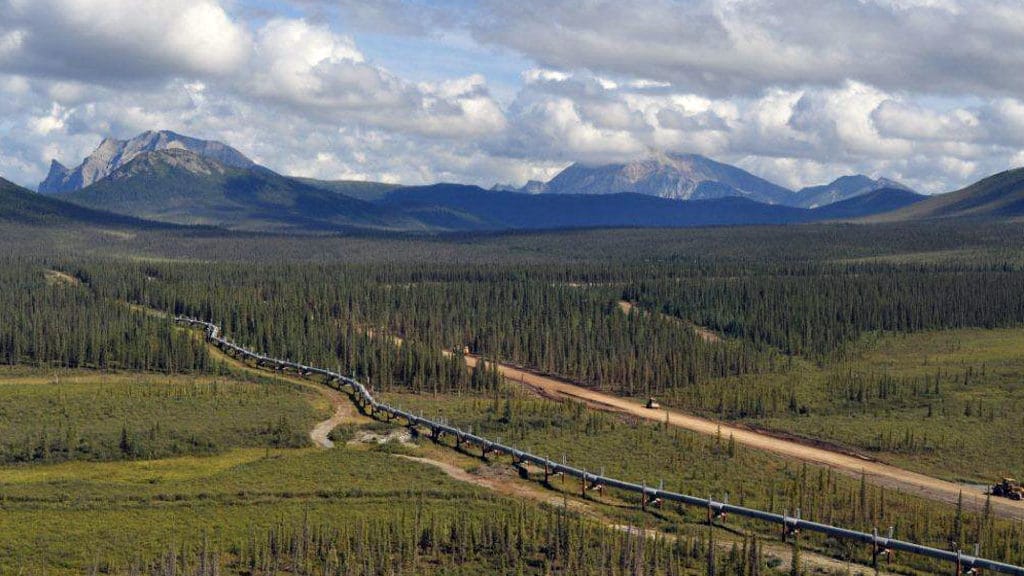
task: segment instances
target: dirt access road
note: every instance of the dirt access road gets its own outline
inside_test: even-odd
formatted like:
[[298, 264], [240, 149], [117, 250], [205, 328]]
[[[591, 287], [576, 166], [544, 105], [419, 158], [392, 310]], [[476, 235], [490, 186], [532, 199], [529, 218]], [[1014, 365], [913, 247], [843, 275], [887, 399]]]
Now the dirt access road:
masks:
[[316, 424], [309, 434], [310, 438], [318, 448], [332, 448], [334, 444], [330, 437], [330, 433], [339, 425], [347, 421], [360, 418], [350, 397], [339, 390], [301, 378], [278, 373], [274, 374], [267, 371], [258, 369], [228, 355], [212, 344], [207, 343], [209, 353], [218, 360], [226, 363], [237, 369], [264, 376], [271, 374], [276, 378], [294, 385], [299, 386], [321, 395], [330, 405], [333, 411], [331, 417]]
[[330, 403], [334, 411], [329, 419], [319, 422], [310, 432], [310, 439], [320, 448], [331, 448], [335, 445], [329, 436], [334, 429], [341, 424], [356, 417], [355, 406], [349, 397], [338, 390], [325, 386], [319, 386], [321, 392]]
[[[506, 379], [520, 383], [547, 397], [580, 401], [592, 408], [626, 414], [652, 421], [666, 422], [670, 425], [709, 435], [721, 433], [723, 437], [731, 436], [739, 444], [807, 462], [827, 466], [839, 472], [856, 477], [864, 474], [869, 482], [906, 493], [955, 504], [962, 490], [965, 505], [979, 510], [985, 502], [984, 490], [980, 487], [947, 481], [856, 456], [809, 445], [759, 432], [669, 410], [651, 410], [631, 400], [597, 391], [554, 378], [504, 364], [498, 364], [497, 369]], [[992, 510], [1001, 516], [1024, 520], [1024, 503], [1000, 498], [992, 498]], [[471, 368], [481, 362], [478, 357], [466, 355], [466, 362]]]
[[[982, 510], [986, 498], [985, 489], [976, 485], [957, 483], [939, 479], [854, 455], [807, 444], [703, 418], [665, 409], [651, 410], [632, 400], [586, 388], [561, 379], [540, 374], [507, 364], [496, 363], [499, 373], [508, 380], [520, 383], [546, 397], [557, 400], [568, 399], [579, 401], [591, 408], [630, 415], [651, 421], [666, 422], [670, 425], [708, 435], [731, 436], [739, 444], [814, 464], [827, 466], [841, 473], [855, 477], [863, 475], [872, 484], [938, 501], [955, 504], [963, 493], [965, 506], [974, 510]], [[1013, 501], [1001, 498], [992, 498], [992, 511], [1000, 516], [1024, 521], [1024, 501]], [[477, 356], [465, 354], [466, 365], [473, 368], [482, 360]], [[619, 302], [620, 309], [629, 312], [631, 304]], [[404, 339], [393, 336], [396, 345], [401, 346]]]

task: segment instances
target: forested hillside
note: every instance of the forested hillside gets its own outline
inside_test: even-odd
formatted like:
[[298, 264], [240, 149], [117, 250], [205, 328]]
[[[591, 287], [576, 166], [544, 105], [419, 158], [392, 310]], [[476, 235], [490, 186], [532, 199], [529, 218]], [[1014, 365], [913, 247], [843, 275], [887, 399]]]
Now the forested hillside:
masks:
[[170, 225], [143, 221], [138, 219], [76, 205], [40, 195], [0, 178], [0, 220], [5, 226], [16, 225], [63, 227], [88, 226], [112, 226], [142, 228], [175, 228]]
[[961, 189], [929, 198], [925, 201], [891, 212], [869, 217], [870, 221], [903, 221], [915, 219], [957, 218], [980, 219], [1018, 219], [1024, 215], [1024, 169], [1018, 168], [992, 175]]
[[349, 227], [381, 228], [386, 227], [401, 227], [402, 218], [366, 202], [282, 176], [262, 167], [242, 168], [225, 165], [186, 150], [169, 149], [141, 154], [103, 179], [87, 187], [61, 194], [58, 198], [83, 206], [99, 206], [111, 212], [177, 224], [208, 225], [231, 229], [274, 231], [336, 232]]

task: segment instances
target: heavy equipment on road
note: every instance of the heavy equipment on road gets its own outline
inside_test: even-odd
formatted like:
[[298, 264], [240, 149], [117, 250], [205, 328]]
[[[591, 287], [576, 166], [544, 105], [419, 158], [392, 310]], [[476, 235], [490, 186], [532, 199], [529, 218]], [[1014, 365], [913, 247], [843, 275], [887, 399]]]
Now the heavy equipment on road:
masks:
[[995, 496], [1008, 498], [1014, 500], [1024, 500], [1024, 486], [1014, 478], [1003, 478], [1000, 482], [992, 486], [989, 493]]

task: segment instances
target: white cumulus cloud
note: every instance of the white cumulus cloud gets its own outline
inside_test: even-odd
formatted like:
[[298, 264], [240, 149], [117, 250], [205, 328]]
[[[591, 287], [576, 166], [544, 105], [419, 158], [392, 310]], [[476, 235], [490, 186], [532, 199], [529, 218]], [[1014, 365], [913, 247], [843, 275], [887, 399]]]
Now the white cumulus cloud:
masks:
[[250, 41], [244, 27], [233, 21], [219, 4], [211, 0], [0, 0], [0, 52], [0, 67], [56, 77], [84, 80], [127, 81], [184, 73], [209, 74], [226, 74], [242, 65], [250, 50]]
[[[0, 174], [30, 185], [44, 176], [50, 156], [75, 164], [105, 136], [127, 137], [148, 129], [166, 128], [230, 143], [271, 168], [295, 174], [421, 182], [452, 180], [485, 184], [546, 178], [571, 161], [622, 162], [659, 150], [700, 153], [738, 165], [792, 187], [819, 183], [853, 172], [892, 177], [929, 192], [952, 189], [980, 176], [1024, 163], [1024, 77], [1012, 71], [1024, 68], [1024, 6], [1018, 0], [779, 0], [769, 3], [752, 0], [483, 1], [471, 3], [316, 1], [253, 5], [235, 0], [0, 0]], [[421, 48], [438, 62], [428, 70], [410, 70], [406, 51]]]

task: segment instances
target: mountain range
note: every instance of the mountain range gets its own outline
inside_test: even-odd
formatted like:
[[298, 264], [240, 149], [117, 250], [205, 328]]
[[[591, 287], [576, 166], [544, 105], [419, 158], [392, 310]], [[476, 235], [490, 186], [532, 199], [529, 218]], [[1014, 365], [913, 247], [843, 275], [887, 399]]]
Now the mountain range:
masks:
[[794, 191], [754, 175], [742, 169], [695, 154], [671, 154], [654, 152], [645, 158], [633, 162], [595, 165], [574, 162], [548, 182], [530, 181], [524, 187], [496, 186], [495, 191], [515, 191], [534, 194], [599, 194], [634, 193], [679, 200], [713, 199], [734, 196], [745, 197], [762, 203], [807, 208], [816, 208], [881, 189], [911, 189], [888, 178], [873, 179], [863, 175], [843, 176], [828, 184], [809, 187]]
[[534, 183], [514, 191], [453, 184], [406, 187], [376, 182], [328, 181], [284, 176], [255, 163], [230, 146], [164, 131], [144, 133], [127, 141], [107, 139], [74, 170], [56, 163], [37, 194], [4, 181], [0, 219], [42, 222], [60, 218], [84, 222], [141, 225], [150, 220], [168, 225], [199, 225], [244, 231], [295, 233], [331, 233], [359, 230], [418, 232], [500, 230], [593, 227], [678, 227], [719, 225], [788, 224], [832, 220], [897, 220], [968, 215], [1005, 218], [1024, 215], [1024, 170], [998, 175], [956, 193], [928, 198], [890, 180], [859, 175], [843, 177], [829, 184], [792, 191], [737, 168], [696, 155], [658, 154], [634, 163], [599, 165], [574, 164], [547, 183]]
[[299, 230], [322, 232], [352, 228], [419, 229], [418, 224], [377, 205], [279, 174], [259, 166], [244, 168], [227, 165], [184, 149], [168, 148], [138, 155], [103, 179], [87, 187], [54, 196], [77, 205], [99, 207], [114, 212], [146, 219], [185, 225], [209, 225], [241, 230], [280, 232]]
[[715, 225], [782, 224], [815, 220], [810, 211], [784, 206], [762, 204], [746, 198], [733, 196], [721, 198], [681, 201], [633, 193], [597, 195], [546, 195], [532, 196], [514, 192], [488, 191], [475, 186], [441, 184], [432, 186], [403, 188], [391, 192], [380, 203], [404, 212], [433, 229], [458, 230], [506, 230], [571, 228], [586, 227], [686, 227]]
[[644, 159], [624, 164], [586, 165], [581, 163], [572, 164], [543, 186], [543, 194], [597, 194], [634, 193], [678, 200], [703, 200], [737, 196], [769, 204], [784, 204], [791, 191], [733, 166], [720, 163], [698, 155], [679, 155], [658, 153]]

